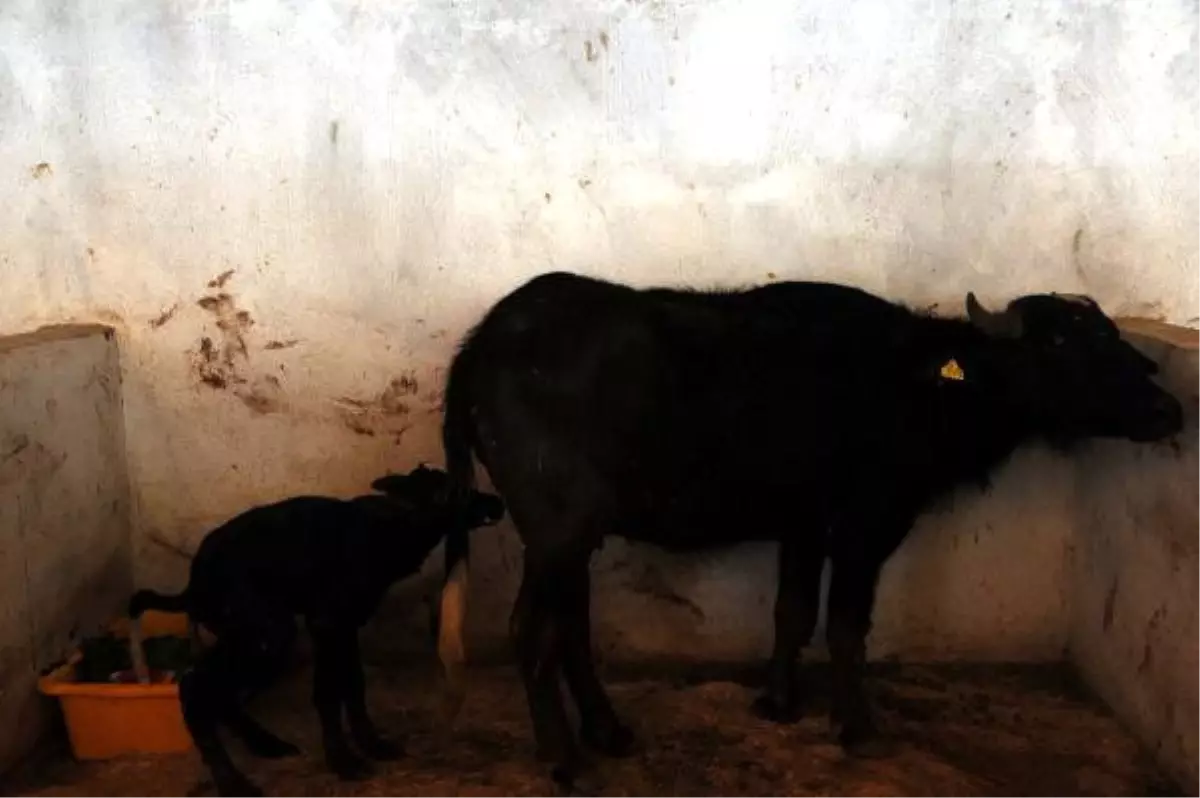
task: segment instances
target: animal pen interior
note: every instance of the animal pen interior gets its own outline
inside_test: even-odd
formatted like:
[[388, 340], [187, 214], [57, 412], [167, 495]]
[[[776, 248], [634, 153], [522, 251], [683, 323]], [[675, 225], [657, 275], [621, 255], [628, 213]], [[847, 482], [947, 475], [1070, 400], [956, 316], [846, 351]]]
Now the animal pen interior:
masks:
[[[7, 795], [173, 795], [212, 792], [212, 780], [181, 722], [176, 685], [105, 683], [130, 665], [124, 641], [90, 667], [105, 702], [87, 722], [65, 716], [80, 653], [123, 617], [135, 588], [181, 591], [195, 550], [211, 529], [250, 507], [298, 495], [359, 496], [381, 475], [443, 462], [443, 394], [457, 343], [500, 299], [542, 272], [565, 270], [639, 287], [734, 288], [809, 279], [855, 286], [939, 318], [964, 318], [968, 291], [994, 310], [1027, 293], [1089, 296], [1158, 367], [1156, 381], [1182, 404], [1183, 431], [1154, 442], [1092, 439], [1063, 452], [1033, 440], [993, 469], [985, 489], [967, 482], [927, 507], [881, 574], [867, 649], [866, 689], [884, 745], [854, 756], [830, 729], [831, 694], [844, 669], [827, 654], [825, 608], [802, 660], [804, 709], [794, 723], [775, 723], [754, 711], [775, 640], [776, 543], [753, 542], [685, 553], [609, 536], [590, 562], [590, 646], [617, 713], [636, 735], [631, 756], [590, 755], [575, 789], [600, 794], [1062, 794], [1197, 794], [1197, 381], [1197, 8], [1192, 4], [805, 2], [423, 3], [405, 7], [343, 3], [154, 6], [124, 1], [0, 8], [1, 150], [10, 209], [0, 224], [0, 717], [0, 784]], [[330, 772], [311, 699], [314, 659], [305, 634], [282, 679], [249, 705], [255, 718], [300, 749], [300, 756], [256, 760], [230, 740], [230, 755], [265, 794], [548, 794], [551, 770], [535, 756], [535, 732], [508, 628], [524, 566], [507, 496], [509, 517], [471, 533], [466, 695], [452, 727], [445, 724], [445, 681], [430, 621], [445, 611], [441, 547], [393, 589], [360, 634], [371, 719], [407, 751], [352, 782]], [[152, 670], [174, 670], [176, 652], [144, 642]], [[971, 363], [937, 360], [947, 381], [972, 379]], [[720, 413], [693, 431], [700, 444], [721, 438]], [[601, 317], [574, 309], [562, 313], [585, 329]], [[881, 415], [898, 397], [880, 388]]]

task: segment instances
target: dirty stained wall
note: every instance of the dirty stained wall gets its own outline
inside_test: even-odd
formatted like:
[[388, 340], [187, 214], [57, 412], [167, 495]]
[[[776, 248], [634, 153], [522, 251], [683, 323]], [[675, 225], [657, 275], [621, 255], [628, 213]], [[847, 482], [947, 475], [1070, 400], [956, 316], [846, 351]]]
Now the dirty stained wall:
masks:
[[0, 338], [0, 772], [25, 753], [49, 720], [49, 707], [34, 691], [41, 670], [64, 659], [79, 636], [92, 634], [124, 605], [132, 585], [129, 487], [127, 478], [118, 350], [112, 330], [94, 325], [50, 327], [27, 334]]
[[[952, 313], [970, 288], [992, 303], [1033, 289], [1090, 292], [1111, 311], [1196, 324], [1196, 4], [1121, 0], [1100, 4], [864, 0], [859, 3], [648, 0], [369, 4], [341, 0], [155, 4], [134, 0], [20, 1], [0, 8], [0, 182], [10, 210], [0, 220], [0, 333], [61, 319], [102, 320], [117, 327], [123, 351], [139, 579], [148, 586], [177, 587], [184, 574], [184, 557], [211, 525], [249, 504], [307, 490], [348, 494], [387, 468], [441, 460], [434, 427], [444, 365], [454, 341], [492, 300], [534, 274], [559, 267], [643, 283], [735, 284], [798, 277], [838, 279]], [[733, 552], [695, 572], [712, 608], [761, 604], [767, 551]], [[1015, 548], [1035, 537], [1022, 512], [994, 505], [965, 525], [930, 520], [927, 534], [951, 548], [958, 536], [1004, 528]], [[1064, 645], [1060, 597], [1048, 594], [1052, 620], [1039, 622], [1009, 584], [1019, 648], [1048, 655]], [[728, 608], [716, 630], [743, 632], [723, 645], [758, 650], [767, 618]], [[929, 597], [931, 607], [989, 607], [954, 569], [941, 568], [947, 592]], [[651, 625], [691, 610], [668, 601], [641, 605]], [[1064, 540], [1058, 510], [1039, 516], [1052, 531], [1036, 540], [1052, 550]], [[1034, 584], [1053, 585], [1061, 560], [1039, 558]], [[916, 650], [946, 650], [953, 639], [928, 627]], [[970, 612], [949, 609], [957, 630], [972, 626]], [[919, 607], [893, 610], [900, 618], [924, 618]]]

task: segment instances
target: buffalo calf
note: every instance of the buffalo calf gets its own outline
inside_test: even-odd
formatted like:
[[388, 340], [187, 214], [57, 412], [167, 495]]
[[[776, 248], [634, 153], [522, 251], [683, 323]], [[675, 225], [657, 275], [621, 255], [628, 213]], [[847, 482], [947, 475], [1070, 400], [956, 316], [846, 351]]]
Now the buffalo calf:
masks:
[[470, 529], [499, 522], [505, 507], [497, 496], [473, 491], [446, 502], [446, 473], [423, 466], [406, 475], [387, 475], [371, 485], [386, 495], [366, 495], [347, 500], [313, 496], [296, 497], [247, 510], [207, 534], [194, 557], [186, 590], [175, 596], [140, 590], [130, 599], [129, 616], [135, 620], [147, 609], [184, 612], [218, 638], [180, 677], [179, 689], [184, 720], [221, 795], [261, 795], [261, 791], [235, 766], [216, 735], [220, 724], [239, 736], [254, 755], [272, 758], [299, 753], [297, 748], [262, 727], [245, 712], [242, 701], [271, 684], [283, 670], [297, 632], [295, 616], [303, 616], [312, 638], [315, 662], [312, 698], [319, 716], [327, 765], [343, 779], [363, 777], [370, 767], [346, 742], [342, 721], [343, 709], [354, 741], [364, 755], [380, 761], [401, 756], [402, 746], [379, 734], [367, 713], [364, 698], [365, 685], [358, 644], [358, 629], [371, 618], [391, 584], [417, 572], [433, 548], [449, 533], [465, 536]]

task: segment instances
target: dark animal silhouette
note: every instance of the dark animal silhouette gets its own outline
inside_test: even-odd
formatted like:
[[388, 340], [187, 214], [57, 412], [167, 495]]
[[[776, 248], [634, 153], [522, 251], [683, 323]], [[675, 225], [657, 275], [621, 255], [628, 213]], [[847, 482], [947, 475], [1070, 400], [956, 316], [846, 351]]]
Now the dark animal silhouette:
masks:
[[344, 735], [342, 717], [345, 710], [353, 740], [365, 756], [382, 761], [401, 756], [403, 747], [381, 735], [367, 715], [357, 630], [372, 617], [391, 584], [417, 572], [433, 548], [449, 533], [465, 536], [470, 529], [498, 522], [505, 510], [498, 496], [473, 491], [458, 495], [456, 503], [446, 504], [446, 472], [421, 466], [407, 475], [386, 475], [371, 484], [386, 495], [366, 495], [347, 500], [313, 496], [296, 497], [247, 510], [207, 534], [192, 560], [189, 583], [181, 594], [168, 596], [142, 589], [130, 599], [128, 615], [136, 620], [147, 609], [183, 612], [217, 638], [180, 677], [179, 688], [184, 720], [221, 795], [259, 795], [263, 794], [234, 764], [217, 737], [219, 723], [237, 734], [254, 755], [275, 758], [299, 753], [297, 748], [265, 729], [247, 715], [242, 700], [269, 686], [284, 669], [297, 632], [295, 616], [303, 616], [312, 638], [314, 657], [313, 701], [319, 716], [327, 765], [343, 779], [361, 778], [369, 771], [368, 763], [351, 749]]
[[[1157, 365], [1122, 339], [1115, 325], [1089, 297], [1026, 295], [993, 314], [968, 293], [965, 320], [927, 317], [853, 287], [813, 282], [785, 282], [739, 291], [640, 290], [566, 272], [537, 277], [501, 299], [463, 340], [448, 372], [443, 433], [449, 475], [460, 491], [473, 485], [472, 452], [485, 466], [525, 544], [523, 576], [511, 623], [540, 755], [555, 763], [556, 777], [571, 778], [580, 761], [559, 691], [560, 673], [579, 708], [582, 740], [611, 756], [627, 753], [633, 743], [595, 674], [590, 651], [588, 561], [606, 534], [683, 550], [755, 541], [780, 542], [774, 642], [765, 691], [753, 706], [760, 715], [782, 723], [799, 717], [798, 655], [816, 628], [822, 562], [831, 561], [827, 634], [833, 669], [831, 717], [841, 744], [853, 752], [870, 739], [873, 726], [861, 683], [878, 575], [924, 507], [962, 482], [980, 481], [1025, 440], [1042, 439], [1061, 445], [1096, 435], [1151, 442], [1180, 430], [1181, 404], [1151, 381]], [[466, 536], [452, 535], [447, 544], [447, 596], [465, 592]], [[462, 690], [460, 643], [443, 639], [442, 648], [455, 690]], [[462, 632], [460, 623], [442, 628], [443, 637]]]

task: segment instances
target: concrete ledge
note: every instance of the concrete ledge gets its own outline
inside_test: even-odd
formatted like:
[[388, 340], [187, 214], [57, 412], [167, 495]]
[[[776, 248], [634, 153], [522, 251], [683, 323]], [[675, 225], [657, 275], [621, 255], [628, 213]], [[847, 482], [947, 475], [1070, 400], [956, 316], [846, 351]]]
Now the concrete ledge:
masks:
[[110, 618], [127, 598], [131, 587], [129, 486], [126, 470], [118, 351], [112, 329], [93, 325], [66, 325], [0, 339], [0, 771], [30, 750], [48, 723], [50, 706], [34, 690], [38, 672], [67, 654], [77, 634], [87, 634]]
[[1195, 331], [1151, 322], [1123, 323], [1131, 341], [1161, 364], [1161, 381], [1183, 401], [1189, 424], [1173, 445], [1130, 447], [1108, 442], [1094, 445], [1080, 459], [1078, 466], [1076, 535], [1072, 572], [1072, 614], [1070, 644], [1072, 658], [1088, 683], [1139, 736], [1163, 766], [1189, 794], [1197, 794], [1198, 656], [1197, 578], [1200, 569], [1198, 531], [1197, 391], [1200, 338]]

